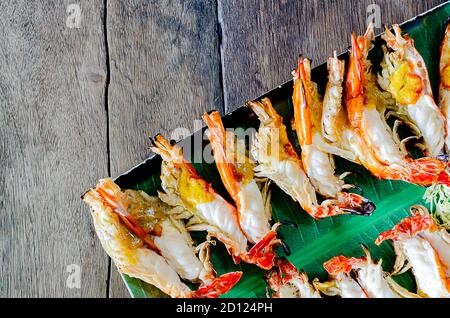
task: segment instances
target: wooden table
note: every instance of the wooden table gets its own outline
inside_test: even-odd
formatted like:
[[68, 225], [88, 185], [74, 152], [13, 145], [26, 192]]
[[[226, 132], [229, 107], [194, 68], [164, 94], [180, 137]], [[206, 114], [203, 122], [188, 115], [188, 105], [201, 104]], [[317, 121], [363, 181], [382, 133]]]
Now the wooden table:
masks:
[[[387, 0], [296, 1], [292, 0], [167, 0], [131, 1], [101, 0], [27, 1], [0, 1], [0, 159], [2, 171], [0, 175], [0, 297], [128, 297], [128, 292], [96, 238], [87, 208], [80, 199], [80, 195], [101, 177], [119, 175], [148, 156], [148, 136], [161, 132], [169, 136], [175, 127], [185, 127], [191, 130], [204, 111], [213, 109], [228, 112], [260, 94], [289, 79], [299, 53], [312, 58], [314, 65], [324, 62], [333, 50], [344, 51], [349, 45], [349, 32], [361, 33], [365, 29], [368, 5], [379, 4], [382, 24], [401, 22], [445, 1]], [[81, 270], [80, 289], [71, 280], [75, 272], [71, 264]]]

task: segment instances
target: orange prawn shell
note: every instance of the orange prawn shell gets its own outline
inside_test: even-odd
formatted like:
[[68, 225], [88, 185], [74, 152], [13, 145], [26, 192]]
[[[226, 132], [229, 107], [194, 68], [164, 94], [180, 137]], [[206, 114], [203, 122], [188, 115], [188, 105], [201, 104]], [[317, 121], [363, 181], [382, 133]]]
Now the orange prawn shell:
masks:
[[440, 57], [441, 63], [445, 61], [448, 62], [440, 66], [441, 70], [440, 74], [441, 84], [446, 88], [450, 88], [450, 22], [446, 27], [444, 39], [441, 45], [440, 50]]

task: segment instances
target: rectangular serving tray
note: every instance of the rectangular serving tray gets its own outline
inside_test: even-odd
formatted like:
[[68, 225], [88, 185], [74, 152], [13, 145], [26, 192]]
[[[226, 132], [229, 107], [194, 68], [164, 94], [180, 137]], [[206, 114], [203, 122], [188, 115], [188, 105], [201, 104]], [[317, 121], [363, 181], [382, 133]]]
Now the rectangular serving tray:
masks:
[[[323, 280], [328, 277], [321, 264], [335, 255], [358, 256], [363, 255], [360, 242], [367, 246], [375, 259], [383, 259], [384, 270], [391, 270], [395, 255], [389, 243], [384, 243], [378, 247], [372, 243], [379, 233], [391, 227], [401, 219], [408, 215], [410, 206], [418, 203], [425, 204], [422, 200], [425, 188], [398, 181], [379, 180], [372, 176], [362, 167], [336, 157], [336, 165], [338, 173], [349, 171], [354, 172], [346, 179], [346, 183], [355, 184], [364, 191], [364, 195], [374, 201], [378, 209], [369, 217], [364, 217], [344, 215], [316, 221], [303, 211], [300, 206], [275, 185], [272, 189], [273, 220], [289, 220], [297, 224], [299, 228], [283, 227], [279, 232], [280, 238], [288, 244], [292, 252], [288, 259], [298, 268], [304, 270], [311, 279], [317, 277]], [[422, 55], [427, 65], [435, 97], [437, 97], [438, 79], [439, 48], [444, 31], [444, 27], [450, 15], [450, 3], [447, 2], [400, 25], [415, 41], [416, 47]], [[218, 243], [212, 250], [212, 263], [219, 274], [240, 269], [244, 272], [242, 279], [225, 297], [266, 297], [266, 287], [263, 277], [264, 272], [255, 266], [244, 264], [235, 265], [222, 245]], [[151, 195], [157, 195], [157, 190], [161, 190], [160, 173], [161, 160], [159, 156], [152, 155], [147, 159], [115, 179], [118, 185], [124, 188], [143, 190]], [[258, 98], [269, 97], [277, 110], [283, 117], [289, 128], [289, 121], [293, 114], [291, 102], [292, 90], [292, 81], [288, 81]], [[241, 107], [223, 117], [224, 125], [228, 128], [247, 127], [258, 127], [259, 122], [247, 107]], [[132, 297], [167, 297], [156, 288], [137, 279], [122, 275]], [[215, 189], [229, 200], [214, 164], [201, 163], [193, 163], [200, 175], [212, 184]], [[327, 79], [327, 69], [325, 63], [312, 69], [312, 79], [317, 82], [322, 93]], [[208, 144], [204, 137], [205, 128], [203, 128], [179, 143], [186, 149], [190, 149], [192, 142], [195, 138], [203, 139], [203, 147]], [[411, 273], [407, 272], [394, 279], [408, 289], [415, 290], [415, 284]], [[381, 51], [378, 44], [371, 56], [376, 71], [376, 66], [381, 57]], [[295, 134], [290, 130], [288, 135], [299, 153], [300, 149]], [[199, 243], [205, 238], [204, 233], [193, 233], [194, 240]], [[201, 156], [195, 150], [192, 155], [198, 160]], [[339, 58], [347, 59], [348, 52], [344, 52]], [[379, 34], [376, 42], [380, 42]]]

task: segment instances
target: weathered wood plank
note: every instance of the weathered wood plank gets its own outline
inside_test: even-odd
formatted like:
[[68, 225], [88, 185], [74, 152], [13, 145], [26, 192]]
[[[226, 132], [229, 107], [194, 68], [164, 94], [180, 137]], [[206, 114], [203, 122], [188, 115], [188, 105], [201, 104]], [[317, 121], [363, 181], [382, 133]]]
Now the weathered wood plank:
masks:
[[[108, 260], [93, 230], [87, 208], [81, 203], [80, 194], [95, 182], [95, 178], [107, 174], [106, 130], [106, 115], [104, 107], [105, 63], [102, 22], [102, 1], [77, 1], [82, 11], [80, 28], [70, 28], [66, 25], [68, 5], [73, 1], [0, 1], [0, 160], [2, 168], [0, 179], [0, 297], [105, 297]], [[66, 282], [69, 275], [66, 271], [71, 263], [81, 268], [81, 288], [68, 288]], [[76, 287], [76, 280], [72, 280], [69, 286]]]
[[322, 63], [334, 50], [343, 51], [350, 45], [350, 31], [363, 32], [366, 26], [367, 8], [374, 3], [379, 5], [382, 24], [400, 23], [445, 1], [439, 0], [418, 1], [414, 0], [341, 0], [325, 1], [313, 0], [301, 1], [279, 0], [218, 0], [218, 14], [223, 36], [221, 48], [225, 108], [227, 112], [241, 106], [246, 100], [254, 98], [281, 83], [290, 79], [290, 70], [294, 69], [298, 53], [313, 59], [313, 66]]
[[[220, 79], [220, 60], [217, 27], [216, 2], [199, 0], [191, 1], [108, 1], [107, 12], [107, 24], [111, 75], [108, 98], [110, 125], [111, 173], [116, 176], [142, 160], [148, 155], [148, 136], [161, 132], [170, 137], [170, 131], [177, 127], [193, 128], [193, 121], [200, 118], [202, 112], [215, 108], [223, 111], [222, 94]], [[111, 275], [110, 297], [124, 297], [128, 294], [121, 279], [113, 266]]]

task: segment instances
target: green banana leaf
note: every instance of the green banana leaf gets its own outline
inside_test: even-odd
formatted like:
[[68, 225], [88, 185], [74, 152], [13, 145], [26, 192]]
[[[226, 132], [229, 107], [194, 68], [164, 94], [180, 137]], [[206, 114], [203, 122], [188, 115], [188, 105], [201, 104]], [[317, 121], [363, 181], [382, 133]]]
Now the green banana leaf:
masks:
[[[288, 258], [297, 268], [305, 271], [311, 279], [317, 277], [323, 281], [327, 276], [322, 266], [323, 262], [336, 255], [363, 256], [360, 244], [367, 246], [375, 260], [382, 259], [384, 270], [390, 271], [396, 257], [390, 243], [384, 243], [380, 246], [375, 246], [373, 242], [380, 232], [387, 230], [409, 214], [409, 207], [414, 204], [425, 204], [421, 199], [426, 189], [399, 181], [378, 180], [370, 175], [364, 168], [336, 157], [336, 164], [338, 173], [349, 171], [354, 172], [345, 179], [347, 183], [354, 184], [361, 188], [365, 196], [371, 199], [378, 207], [371, 217], [344, 215], [316, 221], [303, 211], [300, 206], [281, 190], [273, 185], [272, 194], [273, 220], [289, 220], [297, 224], [298, 228], [286, 226], [280, 229], [279, 236], [290, 248], [292, 252]], [[445, 23], [450, 15], [450, 4], [444, 4], [402, 25], [402, 29], [409, 33], [426, 62], [435, 96], [437, 97], [439, 48], [443, 35]], [[266, 297], [266, 285], [263, 279], [264, 272], [255, 266], [244, 264], [235, 265], [221, 244], [217, 244], [212, 250], [212, 261], [216, 270], [220, 274], [241, 269], [244, 273], [239, 283], [223, 297]], [[156, 195], [156, 191], [160, 189], [160, 158], [155, 155], [115, 180], [123, 188], [141, 189], [151, 195]], [[288, 82], [265, 95], [271, 99], [275, 107], [285, 119], [287, 125], [293, 113], [291, 102], [292, 82]], [[225, 127], [258, 127], [258, 122], [253, 114], [247, 109], [242, 107], [224, 117]], [[158, 289], [139, 280], [123, 275], [124, 280], [133, 297], [167, 297]], [[214, 164], [198, 163], [194, 164], [200, 175], [213, 184], [214, 188], [229, 200]], [[323, 90], [326, 83], [326, 64], [313, 69], [312, 79], [317, 81]], [[416, 289], [412, 274], [408, 272], [394, 278], [398, 283], [412, 291]], [[203, 129], [181, 143], [188, 150], [190, 143], [195, 138], [202, 138]], [[381, 57], [379, 49], [374, 51], [372, 58], [375, 66]], [[193, 233], [194, 240], [200, 242], [205, 238], [205, 233]], [[300, 152], [294, 133], [290, 131], [291, 140]], [[200, 153], [193, 152], [191, 158], [200, 159]]]

